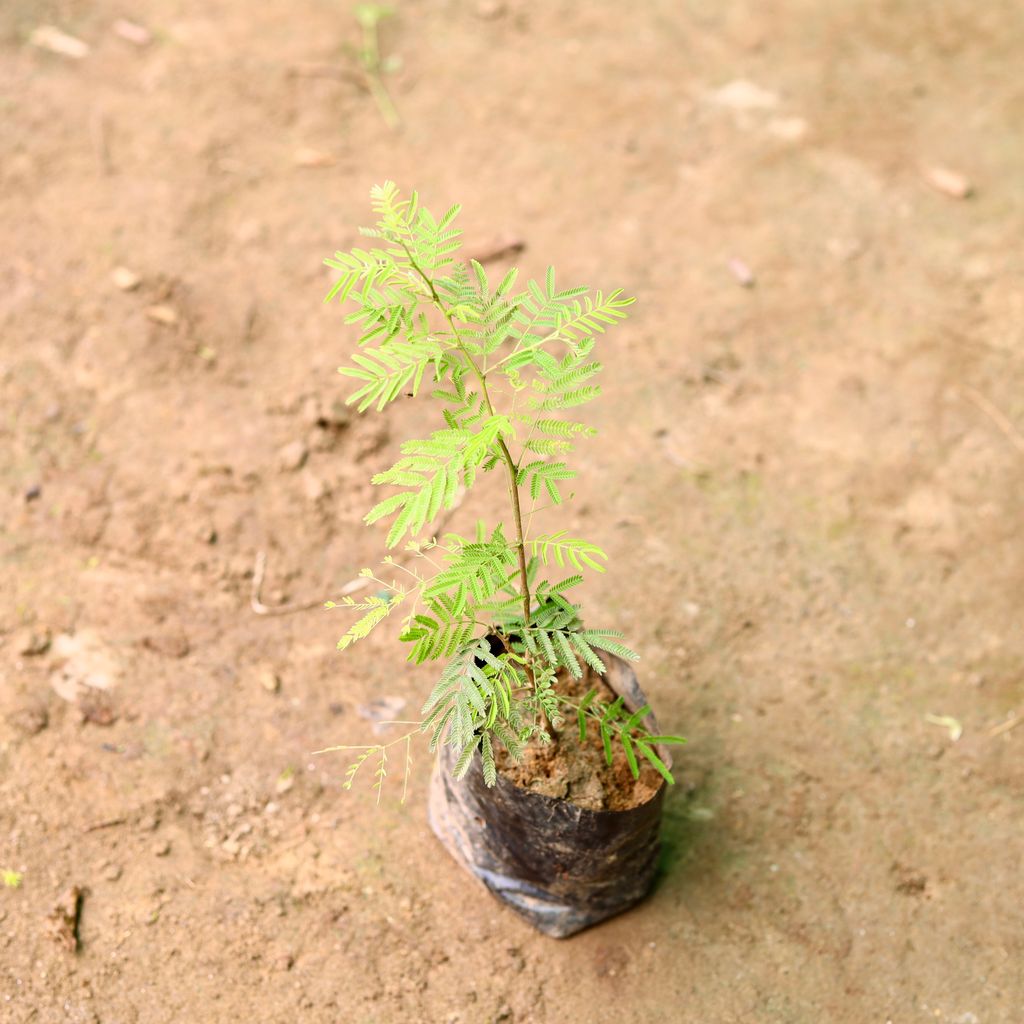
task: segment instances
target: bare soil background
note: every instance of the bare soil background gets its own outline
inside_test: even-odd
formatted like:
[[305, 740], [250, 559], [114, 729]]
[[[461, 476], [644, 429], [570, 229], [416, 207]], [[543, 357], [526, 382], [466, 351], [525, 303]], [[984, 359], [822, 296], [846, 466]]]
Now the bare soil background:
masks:
[[[348, 3], [16, 0], [0, 6], [0, 493], [0, 868], [22, 873], [21, 887], [0, 888], [0, 1020], [15, 1022], [572, 1022], [576, 1021], [1010, 1024], [1024, 1020], [1024, 730], [1006, 727], [1023, 713], [1024, 259], [1024, 11], [1016, 0], [651, 1], [646, 4], [405, 1], [381, 37], [403, 66], [388, 78], [404, 127], [389, 131], [342, 49], [358, 37]], [[379, 696], [404, 698], [414, 714], [431, 678], [382, 637], [337, 655], [341, 611], [255, 616], [248, 603], [256, 553], [267, 552], [267, 603], [326, 599], [378, 556], [383, 532], [362, 526], [371, 473], [391, 462], [401, 436], [430, 428], [429, 410], [410, 401], [390, 419], [354, 420], [335, 408], [345, 386], [334, 372], [353, 342], [336, 308], [323, 308], [324, 255], [353, 243], [371, 184], [389, 176], [439, 207], [461, 200], [470, 252], [520, 238], [522, 269], [636, 293], [635, 314], [604, 347], [606, 398], [592, 409], [601, 437], [583, 447], [571, 523], [610, 551], [612, 570], [588, 589], [588, 621], [626, 630], [663, 727], [690, 735], [666, 809], [664, 871], [655, 896], [632, 913], [562, 944], [535, 935], [442, 856], [423, 819], [429, 764], [421, 748], [405, 807], [394, 779], [377, 810], [368, 788], [340, 791], [346, 761], [309, 752], [371, 734], [358, 707]], [[68, 885], [83, 889], [79, 953], [54, 942], [45, 918]], [[90, 44], [82, 60], [47, 53], [27, 41], [46, 22]], [[928, 182], [934, 166], [964, 174], [975, 191], [959, 199]], [[502, 509], [499, 485], [462, 509], [467, 518]], [[124, 16], [153, 32], [141, 48], [111, 29]], [[119, 265], [141, 277], [133, 291], [111, 281]], [[927, 715], [961, 722], [959, 741]]]

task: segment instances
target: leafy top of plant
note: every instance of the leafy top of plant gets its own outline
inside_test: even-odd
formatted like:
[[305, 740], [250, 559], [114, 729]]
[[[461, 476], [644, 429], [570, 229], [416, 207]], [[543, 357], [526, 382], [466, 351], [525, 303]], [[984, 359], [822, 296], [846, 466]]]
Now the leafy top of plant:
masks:
[[[380, 411], [402, 396], [429, 395], [439, 412], [437, 427], [425, 438], [404, 441], [398, 461], [371, 481], [391, 490], [365, 517], [367, 523], [388, 521], [387, 547], [403, 547], [405, 558], [385, 557], [396, 578], [361, 572], [382, 590], [360, 602], [349, 595], [327, 605], [363, 612], [337, 644], [342, 649], [363, 638], [390, 616], [403, 613], [400, 636], [415, 663], [443, 660], [445, 665], [413, 731], [387, 743], [351, 748], [363, 751], [347, 772], [347, 787], [370, 756], [376, 755], [378, 796], [387, 768], [388, 748], [404, 742], [408, 767], [411, 735], [419, 729], [428, 735], [431, 751], [444, 742], [456, 748], [455, 777], [462, 777], [479, 751], [486, 783], [496, 782], [495, 743], [499, 740], [515, 760], [533, 738], [547, 744], [569, 710], [576, 715], [582, 740], [589, 722], [598, 729], [610, 764], [613, 740], [621, 744], [635, 776], [642, 755], [671, 783], [673, 778], [654, 747], [682, 739], [650, 735], [640, 724], [650, 708], [628, 711], [620, 701], [604, 705], [592, 689], [578, 702], [557, 692], [553, 685], [560, 670], [582, 679], [585, 665], [604, 675], [603, 652], [635, 660], [619, 631], [584, 628], [579, 605], [568, 597], [589, 572], [604, 572], [606, 555], [598, 545], [562, 530], [532, 534], [534, 513], [564, 503], [563, 487], [577, 475], [566, 460], [579, 441], [596, 433], [576, 412], [601, 394], [595, 339], [625, 318], [633, 298], [579, 287], [558, 288], [554, 270], [516, 290], [518, 271], [513, 267], [494, 285], [479, 262], [459, 257], [458, 204], [438, 218], [422, 205], [416, 192], [403, 199], [394, 183], [386, 182], [370, 191], [377, 226], [361, 229], [369, 243], [324, 260], [338, 275], [325, 300], [353, 304], [344, 321], [359, 328], [358, 349], [339, 372], [356, 382], [348, 403]], [[510, 520], [489, 525], [480, 522], [469, 537], [443, 528], [464, 493], [490, 472], [505, 478]]]

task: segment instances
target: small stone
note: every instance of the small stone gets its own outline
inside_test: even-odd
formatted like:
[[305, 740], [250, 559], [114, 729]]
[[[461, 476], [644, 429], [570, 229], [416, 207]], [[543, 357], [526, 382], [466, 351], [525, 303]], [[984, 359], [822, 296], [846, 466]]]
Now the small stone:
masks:
[[333, 431], [321, 426], [315, 426], [308, 431], [305, 441], [310, 452], [322, 452], [331, 450], [335, 440], [335, 435]]
[[294, 964], [294, 956], [289, 953], [283, 953], [274, 958], [274, 969], [278, 971], [285, 972], [290, 970]]
[[322, 479], [307, 470], [303, 472], [302, 479], [303, 490], [306, 498], [309, 502], [314, 504], [329, 494], [326, 483]]
[[276, 780], [275, 787], [275, 793], [278, 795], [283, 795], [290, 791], [294, 786], [295, 782], [295, 776], [293, 772], [286, 771]]
[[35, 483], [26, 489], [23, 496], [26, 503], [30, 503], [40, 498], [42, 494], [42, 488], [39, 483]]
[[752, 288], [755, 283], [755, 277], [752, 271], [745, 262], [734, 257], [729, 259], [728, 266], [735, 279], [743, 288]]
[[321, 404], [319, 399], [315, 396], [308, 396], [302, 401], [301, 412], [301, 417], [304, 423], [310, 426], [316, 426], [320, 425], [321, 417]]
[[187, 636], [182, 629], [172, 629], [166, 632], [145, 637], [143, 642], [145, 647], [166, 657], [178, 659], [186, 656], [190, 650], [190, 644]]
[[278, 467], [285, 472], [296, 471], [304, 465], [308, 456], [308, 451], [304, 443], [300, 440], [286, 445], [278, 451]]
[[478, 0], [476, 7], [476, 13], [479, 18], [486, 20], [493, 20], [502, 16], [506, 11], [506, 6], [503, 0]]
[[142, 279], [140, 275], [128, 268], [123, 266], [118, 266], [111, 273], [111, 280], [117, 288], [123, 291], [132, 291], [139, 287]]
[[336, 399], [326, 408], [321, 410], [320, 424], [334, 430], [340, 430], [348, 426], [352, 420], [352, 411], [343, 401]]
[[119, 880], [122, 876], [123, 870], [120, 865], [111, 863], [104, 867], [102, 877], [107, 881], [114, 882]]
[[304, 168], [321, 168], [333, 166], [336, 160], [331, 155], [310, 147], [302, 147], [293, 154], [293, 161], [296, 166]]
[[767, 131], [780, 140], [794, 142], [803, 139], [808, 131], [808, 124], [806, 120], [800, 117], [782, 117], [770, 119], [767, 125]]
[[15, 650], [20, 656], [38, 656], [46, 653], [50, 647], [52, 638], [49, 629], [27, 629], [16, 635]]
[[738, 111], [769, 110], [778, 106], [779, 98], [777, 94], [745, 79], [737, 79], [719, 88], [711, 94], [711, 98], [717, 105]]
[[147, 814], [142, 817], [139, 822], [139, 830], [151, 832], [156, 830], [159, 825], [159, 816], [152, 814]]
[[159, 840], [153, 845], [152, 850], [153, 855], [157, 857], [165, 857], [171, 852], [171, 844], [170, 840], [164, 839], [163, 840]]
[[78, 701], [78, 710], [82, 724], [89, 724], [104, 727], [114, 724], [118, 718], [118, 714], [109, 697], [102, 692], [85, 691]]
[[263, 689], [269, 693], [275, 694], [279, 692], [281, 688], [281, 679], [278, 673], [270, 666], [261, 666], [257, 672], [257, 678], [260, 685]]
[[10, 726], [25, 737], [31, 737], [37, 735], [45, 729], [49, 722], [47, 709], [39, 705], [30, 705], [15, 710], [8, 714], [6, 720]]
[[930, 166], [923, 169], [923, 174], [926, 181], [934, 190], [956, 199], [966, 199], [973, 193], [973, 188], [969, 180], [961, 174], [949, 168], [941, 166]]
[[167, 304], [158, 304], [146, 307], [145, 314], [151, 321], [162, 326], [173, 326], [177, 324], [179, 318], [175, 309]]

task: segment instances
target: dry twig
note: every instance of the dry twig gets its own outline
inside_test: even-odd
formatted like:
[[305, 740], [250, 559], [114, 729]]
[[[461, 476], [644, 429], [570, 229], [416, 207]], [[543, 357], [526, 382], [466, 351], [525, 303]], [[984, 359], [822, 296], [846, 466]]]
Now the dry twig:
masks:
[[1018, 715], [1014, 715], [998, 725], [989, 730], [988, 734], [991, 739], [1008, 732], [1017, 726], [1024, 722], [1024, 715]]
[[971, 387], [963, 387], [962, 395], [989, 416], [1018, 451], [1024, 456], [1024, 438], [1007, 416], [1003, 413], [978, 391]]

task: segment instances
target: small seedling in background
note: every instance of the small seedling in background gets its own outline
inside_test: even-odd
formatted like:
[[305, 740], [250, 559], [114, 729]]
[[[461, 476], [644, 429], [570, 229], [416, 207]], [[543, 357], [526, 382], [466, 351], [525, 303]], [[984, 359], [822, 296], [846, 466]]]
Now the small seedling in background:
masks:
[[364, 3], [355, 7], [355, 16], [362, 30], [362, 43], [356, 55], [365, 76], [367, 87], [373, 97], [386, 124], [392, 129], [397, 129], [402, 121], [383, 81], [383, 75], [397, 69], [401, 60], [393, 56], [382, 59], [378, 28], [380, 22], [394, 14], [393, 9], [387, 5]]
[[17, 871], [10, 869], [3, 869], [0, 873], [4, 886], [10, 888], [20, 888], [23, 878], [23, 874]]

